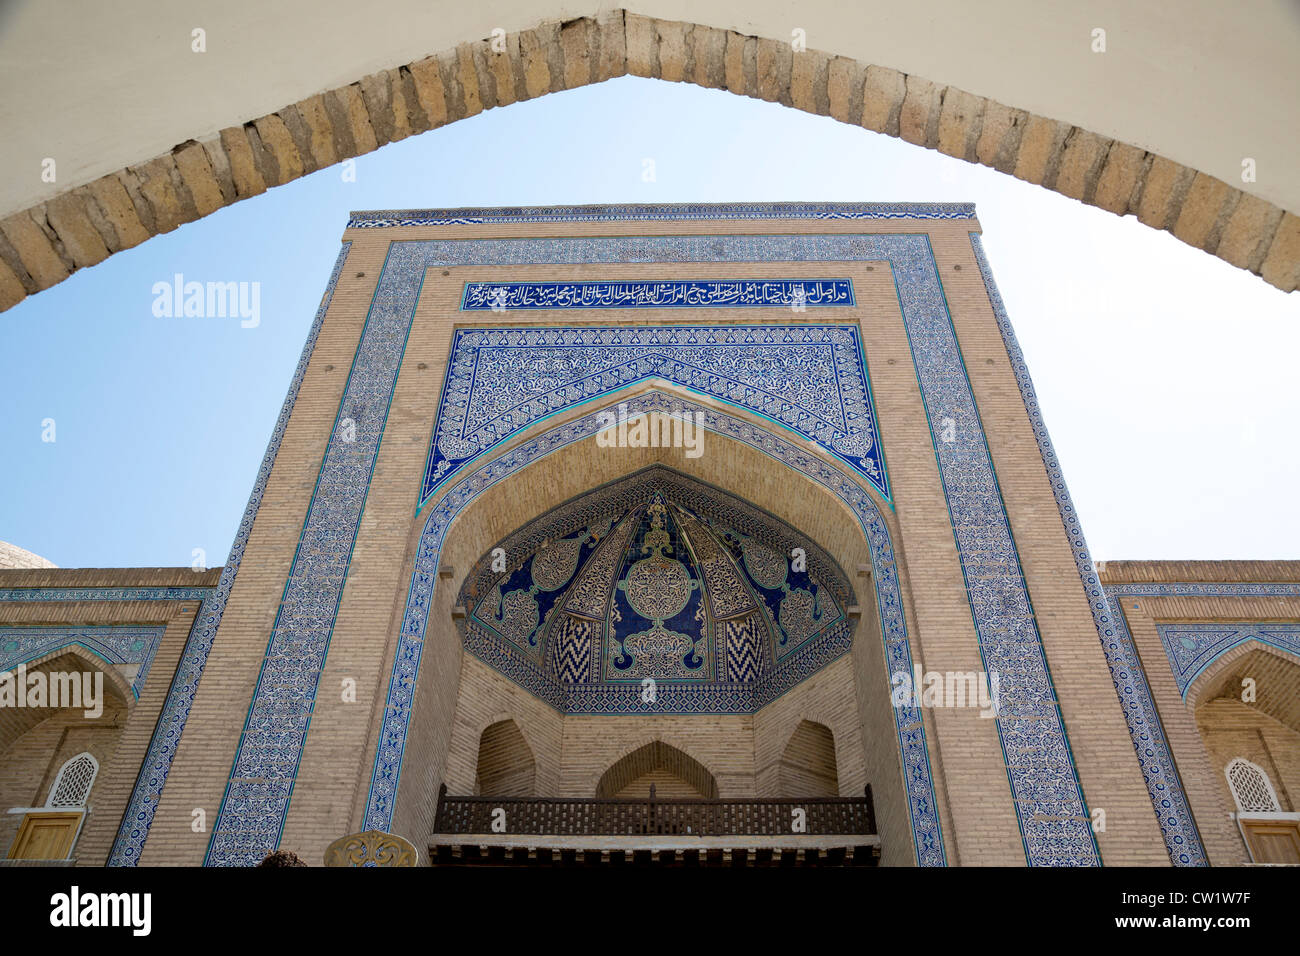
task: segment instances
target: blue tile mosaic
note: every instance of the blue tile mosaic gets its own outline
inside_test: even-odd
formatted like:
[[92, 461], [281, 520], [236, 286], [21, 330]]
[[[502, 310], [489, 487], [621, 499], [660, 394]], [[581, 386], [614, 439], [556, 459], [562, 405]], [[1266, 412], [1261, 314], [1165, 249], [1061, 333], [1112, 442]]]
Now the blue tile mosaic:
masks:
[[653, 221], [788, 219], [861, 220], [886, 219], [974, 219], [975, 205], [964, 203], [777, 203], [587, 205], [583, 206], [361, 211], [350, 213], [348, 228], [380, 228], [402, 226], [455, 225], [526, 222]]
[[201, 601], [210, 595], [212, 589], [207, 587], [38, 587], [34, 588], [0, 588], [0, 603], [13, 602], [37, 602], [60, 603], [87, 601], [115, 602], [120, 601]]
[[1081, 579], [1135, 749], [1172, 862], [1179, 866], [1204, 866], [1208, 862], [1138, 657], [1120, 617], [1116, 618], [1098, 576], [1038, 402], [1029, 371], [978, 236], [971, 233], [972, 246], [1029, 418]]
[[928, 418], [954, 420], [958, 441], [936, 442], [935, 453], [970, 594], [972, 616], [986, 668], [1004, 675], [998, 731], [1009, 759], [1007, 771], [1030, 865], [1089, 865], [1100, 862], [1007, 518], [926, 235], [874, 235], [566, 237], [393, 242], [380, 280], [339, 412], [357, 424], [346, 443], [336, 431], [328, 447], [297, 560], [288, 581], [277, 627], [248, 720], [254, 734], [244, 736], [209, 853], [209, 862], [250, 863], [274, 845], [282, 826], [320, 670], [423, 273], [430, 266], [658, 262], [889, 261]]
[[111, 665], [136, 666], [130, 682], [131, 691], [138, 700], [166, 627], [98, 626], [76, 627], [52, 626], [0, 626], [0, 672], [12, 670], [21, 664], [31, 662], [70, 645], [80, 646]]
[[752, 411], [818, 444], [864, 476], [888, 500], [890, 493], [858, 326], [800, 325], [764, 325], [462, 329], [456, 330], [421, 493], [422, 504], [463, 467], [535, 421], [644, 379], [662, 379]]
[[688, 281], [654, 280], [592, 282], [474, 282], [466, 284], [461, 303], [462, 311], [504, 311], [570, 309], [752, 308], [779, 308], [802, 310], [807, 308], [850, 307], [856, 304], [852, 282], [848, 279], [744, 279], [722, 280], [697, 279]]
[[[455, 602], [468, 610], [462, 637], [469, 650], [565, 713], [752, 713], [793, 685], [789, 675], [813, 672], [850, 650], [852, 634], [846, 608], [859, 604], [843, 570], [823, 549], [778, 519], [734, 495], [658, 466], [590, 491], [532, 521], [495, 546], [516, 557], [513, 569], [494, 573], [489, 552], [468, 575]], [[662, 691], [651, 705], [641, 699], [641, 678], [653, 677]], [[792, 569], [789, 554], [804, 549], [803, 567]]]
[[1218, 622], [1174, 623], [1156, 622], [1156, 629], [1168, 656], [1180, 694], [1186, 699], [1188, 689], [1200, 674], [1228, 650], [1250, 641], [1256, 641], [1300, 656], [1300, 624], [1279, 622]]

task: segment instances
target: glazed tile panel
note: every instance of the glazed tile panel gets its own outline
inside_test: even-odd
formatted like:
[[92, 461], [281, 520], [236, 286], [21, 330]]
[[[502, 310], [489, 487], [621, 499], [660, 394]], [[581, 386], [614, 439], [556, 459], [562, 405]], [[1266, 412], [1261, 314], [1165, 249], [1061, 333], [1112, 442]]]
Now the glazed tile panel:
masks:
[[86, 587], [76, 588], [54, 587], [39, 587], [35, 588], [0, 588], [0, 603], [11, 602], [51, 602], [144, 601], [179, 601], [202, 600], [210, 594], [213, 589], [206, 587]]
[[[471, 652], [565, 713], [623, 714], [750, 713], [791, 686], [785, 675], [813, 673], [851, 648], [851, 625], [844, 609], [858, 603], [841, 567], [815, 543], [749, 503], [661, 468], [593, 490], [546, 513], [495, 546], [517, 559], [506, 571], [492, 571], [492, 548], [471, 571], [455, 602], [467, 610], [462, 638]], [[652, 677], [666, 691], [650, 705], [641, 699], [641, 678]], [[805, 548], [805, 567], [793, 569], [787, 556], [796, 548]]]
[[137, 668], [130, 682], [131, 689], [137, 700], [146, 680], [150, 667], [159, 647], [165, 627], [125, 627], [103, 626], [81, 627], [18, 627], [0, 626], [0, 672], [11, 671], [19, 665], [36, 660], [50, 653], [72, 645], [81, 646], [111, 665], [133, 665]]
[[970, 594], [972, 616], [987, 670], [1003, 674], [1002, 713], [997, 721], [1027, 860], [1032, 865], [1088, 865], [1100, 862], [1009, 527], [927, 238], [921, 235], [681, 236], [448, 240], [393, 242], [376, 291], [338, 417], [356, 421], [355, 440], [344, 444], [337, 429], [330, 442], [299, 547], [209, 852], [211, 863], [252, 864], [274, 847], [283, 824], [306, 728], [399, 364], [425, 269], [433, 266], [609, 263], [889, 261], [893, 269], [907, 333], [929, 420], [954, 419], [957, 440], [936, 443], [936, 457]]
[[852, 306], [856, 304], [852, 281], [847, 279], [787, 280], [757, 279], [736, 279], [732, 280], [567, 282], [467, 282], [461, 301], [462, 311], [505, 311], [568, 308], [600, 309], [715, 308], [778, 308], [797, 309]]
[[428, 226], [528, 222], [651, 221], [789, 219], [808, 220], [975, 219], [975, 204], [963, 203], [776, 203], [687, 204], [639, 204], [554, 207], [477, 208], [367, 211], [351, 213], [348, 228], [380, 228], [402, 226]]
[[1259, 622], [1166, 623], [1156, 622], [1156, 629], [1167, 654], [1181, 695], [1185, 698], [1189, 687], [1199, 674], [1224, 653], [1234, 647], [1252, 640], [1300, 655], [1300, 624]]
[[458, 329], [455, 336], [421, 494], [422, 503], [463, 466], [538, 420], [648, 378], [663, 379], [752, 411], [811, 440], [857, 470], [888, 500], [889, 488], [857, 326], [801, 325], [767, 325]]

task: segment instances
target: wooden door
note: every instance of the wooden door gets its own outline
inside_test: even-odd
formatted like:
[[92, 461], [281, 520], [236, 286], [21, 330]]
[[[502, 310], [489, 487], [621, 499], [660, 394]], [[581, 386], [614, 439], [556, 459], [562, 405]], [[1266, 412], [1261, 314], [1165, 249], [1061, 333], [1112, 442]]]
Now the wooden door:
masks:
[[10, 859], [41, 860], [59, 860], [68, 858], [82, 817], [82, 811], [55, 811], [51, 812], [35, 812], [26, 814], [19, 832], [9, 853]]
[[1290, 820], [1274, 820], [1241, 818], [1240, 822], [1248, 840], [1254, 861], [1258, 863], [1273, 863], [1300, 864], [1300, 821]]

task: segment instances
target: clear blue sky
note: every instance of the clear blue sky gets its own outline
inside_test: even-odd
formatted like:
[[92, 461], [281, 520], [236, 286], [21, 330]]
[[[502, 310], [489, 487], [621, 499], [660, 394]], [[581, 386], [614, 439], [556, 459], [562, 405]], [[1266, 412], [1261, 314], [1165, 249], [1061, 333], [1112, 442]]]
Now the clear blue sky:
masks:
[[[984, 230], [984, 244], [1025, 353], [1090, 544], [1097, 559], [1300, 558], [1300, 511], [1294, 504], [1300, 470], [1294, 359], [1300, 352], [1300, 294], [1287, 295], [1169, 236], [980, 167], [834, 121], [716, 91], [629, 77], [496, 110], [390, 146], [357, 160], [355, 182], [343, 182], [338, 166], [238, 204], [118, 255], [0, 315], [0, 537], [67, 567], [189, 566], [196, 547], [217, 567], [227, 553], [351, 209], [489, 205], [712, 201], [974, 201]], [[155, 318], [152, 286], [178, 273], [188, 280], [261, 282], [261, 324], [245, 330], [236, 319]], [[41, 441], [46, 418], [55, 419], [55, 442]], [[655, 182], [642, 180], [645, 158], [655, 160]]]

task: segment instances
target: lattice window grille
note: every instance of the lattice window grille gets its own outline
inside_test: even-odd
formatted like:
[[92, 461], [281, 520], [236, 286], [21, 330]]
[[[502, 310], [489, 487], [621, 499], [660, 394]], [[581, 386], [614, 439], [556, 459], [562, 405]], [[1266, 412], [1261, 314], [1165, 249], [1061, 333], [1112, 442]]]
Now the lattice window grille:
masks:
[[98, 770], [98, 762], [88, 753], [81, 753], [68, 760], [59, 771], [47, 802], [47, 807], [80, 807], [85, 805]]
[[1262, 768], [1243, 758], [1236, 758], [1227, 765], [1226, 772], [1238, 809], [1242, 812], [1277, 812], [1281, 810], [1279, 801], [1267, 774]]

